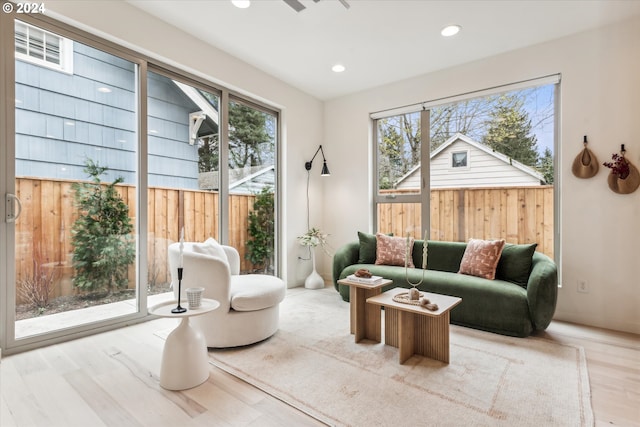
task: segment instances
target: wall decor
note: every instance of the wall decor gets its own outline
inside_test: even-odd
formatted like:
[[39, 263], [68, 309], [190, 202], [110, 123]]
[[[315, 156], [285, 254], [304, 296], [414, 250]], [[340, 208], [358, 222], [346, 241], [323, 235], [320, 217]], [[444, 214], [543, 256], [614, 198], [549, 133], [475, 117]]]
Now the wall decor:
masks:
[[611, 190], [619, 194], [628, 194], [634, 192], [640, 185], [640, 173], [635, 165], [634, 165], [625, 158], [625, 148], [623, 143], [621, 146], [620, 154], [614, 153], [611, 162], [604, 162], [603, 165], [611, 169], [608, 178], [608, 185]]
[[597, 159], [593, 152], [587, 148], [587, 136], [585, 135], [583, 139], [583, 149], [580, 153], [574, 160], [572, 166], [572, 172], [576, 177], [584, 179], [590, 178], [596, 175], [599, 169], [599, 164]]

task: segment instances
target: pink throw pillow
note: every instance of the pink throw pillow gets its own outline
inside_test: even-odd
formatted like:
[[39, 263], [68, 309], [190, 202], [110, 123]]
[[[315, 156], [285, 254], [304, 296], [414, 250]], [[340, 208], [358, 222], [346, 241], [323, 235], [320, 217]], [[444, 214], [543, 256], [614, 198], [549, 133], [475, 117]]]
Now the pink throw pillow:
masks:
[[494, 280], [496, 269], [503, 249], [505, 244], [505, 240], [488, 240], [470, 239], [465, 250], [458, 273], [475, 276], [487, 279]]
[[[407, 239], [402, 237], [394, 237], [379, 233], [376, 233], [376, 265], [384, 265], [405, 266], [405, 258], [407, 255]], [[410, 237], [409, 241], [408, 260], [407, 266], [413, 268], [414, 266], [412, 258], [412, 254], [414, 239]]]

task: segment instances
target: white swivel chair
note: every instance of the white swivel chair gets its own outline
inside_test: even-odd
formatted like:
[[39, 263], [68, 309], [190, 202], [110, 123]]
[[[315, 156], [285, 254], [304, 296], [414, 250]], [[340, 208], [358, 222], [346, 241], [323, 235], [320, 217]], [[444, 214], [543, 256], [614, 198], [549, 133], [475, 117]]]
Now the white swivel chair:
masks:
[[[216, 299], [221, 307], [207, 314], [193, 317], [189, 321], [204, 334], [207, 347], [221, 348], [247, 345], [261, 341], [271, 336], [277, 331], [279, 324], [279, 303], [284, 299], [286, 288], [282, 280], [274, 276], [259, 274], [239, 275], [240, 259], [237, 250], [233, 247], [221, 245], [211, 238], [203, 243], [185, 242], [183, 249], [183, 275], [181, 287], [181, 300], [186, 298], [185, 288], [194, 287], [204, 287], [203, 298]], [[177, 270], [180, 256], [179, 243], [174, 243], [169, 246], [168, 255], [174, 293], [177, 299], [178, 287]]]

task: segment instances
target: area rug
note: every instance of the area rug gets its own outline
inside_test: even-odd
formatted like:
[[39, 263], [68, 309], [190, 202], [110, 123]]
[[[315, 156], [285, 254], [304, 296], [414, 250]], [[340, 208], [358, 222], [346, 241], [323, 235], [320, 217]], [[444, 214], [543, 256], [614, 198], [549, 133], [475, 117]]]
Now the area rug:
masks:
[[279, 331], [269, 339], [248, 347], [209, 351], [211, 363], [329, 425], [347, 426], [590, 426], [594, 424], [586, 362], [583, 348], [554, 343], [540, 338], [513, 338], [451, 325], [450, 365], [420, 356], [413, 356], [403, 365], [398, 364], [398, 349], [380, 344], [366, 341], [356, 344], [349, 332], [349, 305], [341, 300], [336, 292], [329, 288], [322, 290], [301, 290], [289, 293], [281, 306], [281, 322]]

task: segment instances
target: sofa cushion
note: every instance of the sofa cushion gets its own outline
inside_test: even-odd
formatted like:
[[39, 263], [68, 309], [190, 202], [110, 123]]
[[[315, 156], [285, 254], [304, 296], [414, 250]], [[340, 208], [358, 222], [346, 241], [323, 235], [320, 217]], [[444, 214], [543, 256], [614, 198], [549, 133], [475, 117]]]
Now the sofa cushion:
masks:
[[[451, 311], [451, 323], [482, 329], [503, 334], [523, 337], [529, 335], [532, 331], [533, 327], [530, 316], [530, 310], [527, 298], [527, 291], [518, 285], [509, 282], [497, 280], [489, 282], [485, 279], [473, 276], [435, 271], [428, 271], [424, 290], [437, 293], [460, 297], [463, 301]], [[419, 286], [422, 291], [423, 286]]]
[[388, 265], [405, 266], [405, 262], [408, 262], [408, 267], [414, 267], [412, 255], [414, 240], [414, 238], [408, 238], [387, 236], [378, 232], [376, 235], [377, 244], [376, 249], [376, 256], [375, 265]]
[[237, 275], [231, 276], [230, 292], [231, 308], [237, 311], [255, 311], [271, 307], [278, 304], [284, 299], [286, 290], [284, 282], [279, 278], [274, 276], [258, 274], [249, 274], [247, 275]]
[[[377, 240], [375, 235], [358, 231], [358, 237], [360, 245], [359, 248], [359, 252], [358, 263], [365, 264], [373, 264], [376, 259], [376, 252]], [[388, 236], [393, 236], [393, 233], [389, 233]]]
[[537, 242], [532, 244], [505, 244], [496, 271], [496, 279], [508, 281], [526, 287], [531, 270], [532, 262], [532, 258], [537, 246]]
[[[457, 273], [459, 270], [461, 261], [467, 245], [465, 242], [453, 242], [428, 240], [428, 254], [427, 269]], [[421, 262], [418, 258], [418, 254], [421, 256], [423, 248], [423, 244], [421, 240], [417, 240], [414, 245], [414, 263], [419, 266]]]
[[358, 231], [358, 235], [359, 243], [360, 243], [359, 250], [359, 254], [358, 263], [367, 264], [374, 264], [376, 257], [376, 236], [374, 235]]
[[490, 240], [470, 239], [465, 250], [458, 273], [479, 277], [492, 280], [495, 279], [496, 270], [505, 242], [504, 240]]

